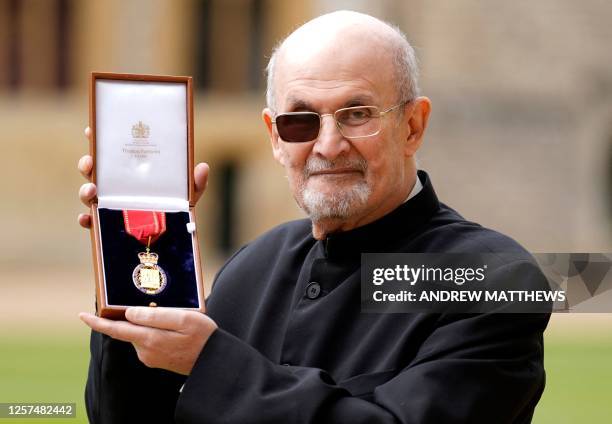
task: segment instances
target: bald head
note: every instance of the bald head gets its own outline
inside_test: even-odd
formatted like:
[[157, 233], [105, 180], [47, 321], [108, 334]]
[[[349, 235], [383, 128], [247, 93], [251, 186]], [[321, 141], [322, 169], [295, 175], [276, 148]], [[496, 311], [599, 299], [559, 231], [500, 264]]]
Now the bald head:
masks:
[[403, 33], [395, 27], [369, 15], [350, 11], [337, 11], [316, 18], [302, 25], [281, 42], [273, 52], [267, 67], [267, 85], [266, 100], [269, 108], [276, 111], [277, 93], [275, 89], [279, 75], [296, 69], [303, 70], [315, 70], [320, 63], [337, 60], [339, 73], [343, 66], [350, 66], [350, 63], [368, 61], [376, 65], [388, 64], [380, 69], [390, 69], [389, 79], [395, 82], [398, 101], [408, 101], [418, 96], [418, 87], [417, 83], [418, 69], [414, 52]]

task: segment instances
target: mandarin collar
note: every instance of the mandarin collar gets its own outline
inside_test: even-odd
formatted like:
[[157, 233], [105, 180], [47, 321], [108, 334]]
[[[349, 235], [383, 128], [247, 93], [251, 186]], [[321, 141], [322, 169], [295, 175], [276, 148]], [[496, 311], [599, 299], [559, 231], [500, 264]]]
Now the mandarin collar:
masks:
[[363, 226], [347, 231], [330, 234], [325, 239], [320, 241], [326, 258], [332, 259], [354, 258], [362, 253], [385, 252], [385, 247], [413, 232], [430, 219], [440, 206], [439, 202], [428, 175], [425, 171], [419, 170], [417, 175], [423, 187], [417, 194], [386, 215], [377, 220]]

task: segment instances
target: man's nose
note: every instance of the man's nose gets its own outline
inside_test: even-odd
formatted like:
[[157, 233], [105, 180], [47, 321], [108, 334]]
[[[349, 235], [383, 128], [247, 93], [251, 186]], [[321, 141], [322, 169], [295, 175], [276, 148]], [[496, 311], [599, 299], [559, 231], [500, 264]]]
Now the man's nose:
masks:
[[341, 133], [339, 128], [332, 114], [325, 114], [321, 115], [322, 122], [318, 137], [317, 138], [313, 147], [313, 152], [318, 154], [330, 160], [333, 160], [344, 153], [348, 153], [350, 149], [350, 143]]

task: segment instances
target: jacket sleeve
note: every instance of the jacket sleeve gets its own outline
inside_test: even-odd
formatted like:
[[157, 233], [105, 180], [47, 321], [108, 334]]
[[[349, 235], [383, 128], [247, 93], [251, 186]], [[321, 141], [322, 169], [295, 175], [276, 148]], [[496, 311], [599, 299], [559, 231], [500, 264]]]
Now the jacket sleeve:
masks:
[[148, 422], [172, 423], [176, 403], [181, 385], [184, 383], [185, 377], [165, 370], [148, 368], [139, 361], [135, 350], [131, 344], [115, 340], [105, 335], [92, 331], [90, 342], [91, 357], [85, 394], [85, 401], [89, 422], [94, 424], [113, 423]]
[[[534, 408], [544, 388], [543, 347], [542, 335], [550, 314], [489, 314], [456, 314], [440, 315], [435, 326], [409, 364], [381, 381], [376, 375], [361, 375], [338, 383], [322, 369], [276, 364], [236, 337], [221, 329], [214, 332], [197, 361], [178, 400], [175, 418], [180, 423], [220, 422], [229, 423], [420, 423], [517, 423], [530, 422]], [[517, 268], [525, 278], [525, 272], [539, 272], [522, 265]]]

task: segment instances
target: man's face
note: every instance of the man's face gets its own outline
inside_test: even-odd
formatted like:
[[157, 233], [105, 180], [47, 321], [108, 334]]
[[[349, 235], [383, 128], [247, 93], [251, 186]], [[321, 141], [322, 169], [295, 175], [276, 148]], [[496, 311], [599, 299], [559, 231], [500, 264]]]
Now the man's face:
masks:
[[[401, 107], [380, 119], [381, 131], [376, 135], [367, 138], [347, 139], [340, 132], [331, 116], [323, 117], [319, 136], [313, 141], [301, 143], [282, 142], [273, 126], [271, 135], [275, 158], [284, 166], [295, 199], [314, 221], [329, 219], [358, 221], [372, 214], [400, 196], [405, 198], [406, 168], [405, 142], [410, 134], [405, 109]], [[283, 51], [277, 63], [275, 92], [277, 104], [276, 114], [287, 112], [312, 111], [321, 114], [333, 114], [337, 109], [355, 106], [377, 106], [382, 112], [398, 103], [398, 96], [393, 80], [393, 67], [387, 52], [373, 49], [361, 40], [362, 44], [357, 43], [308, 51]]]

